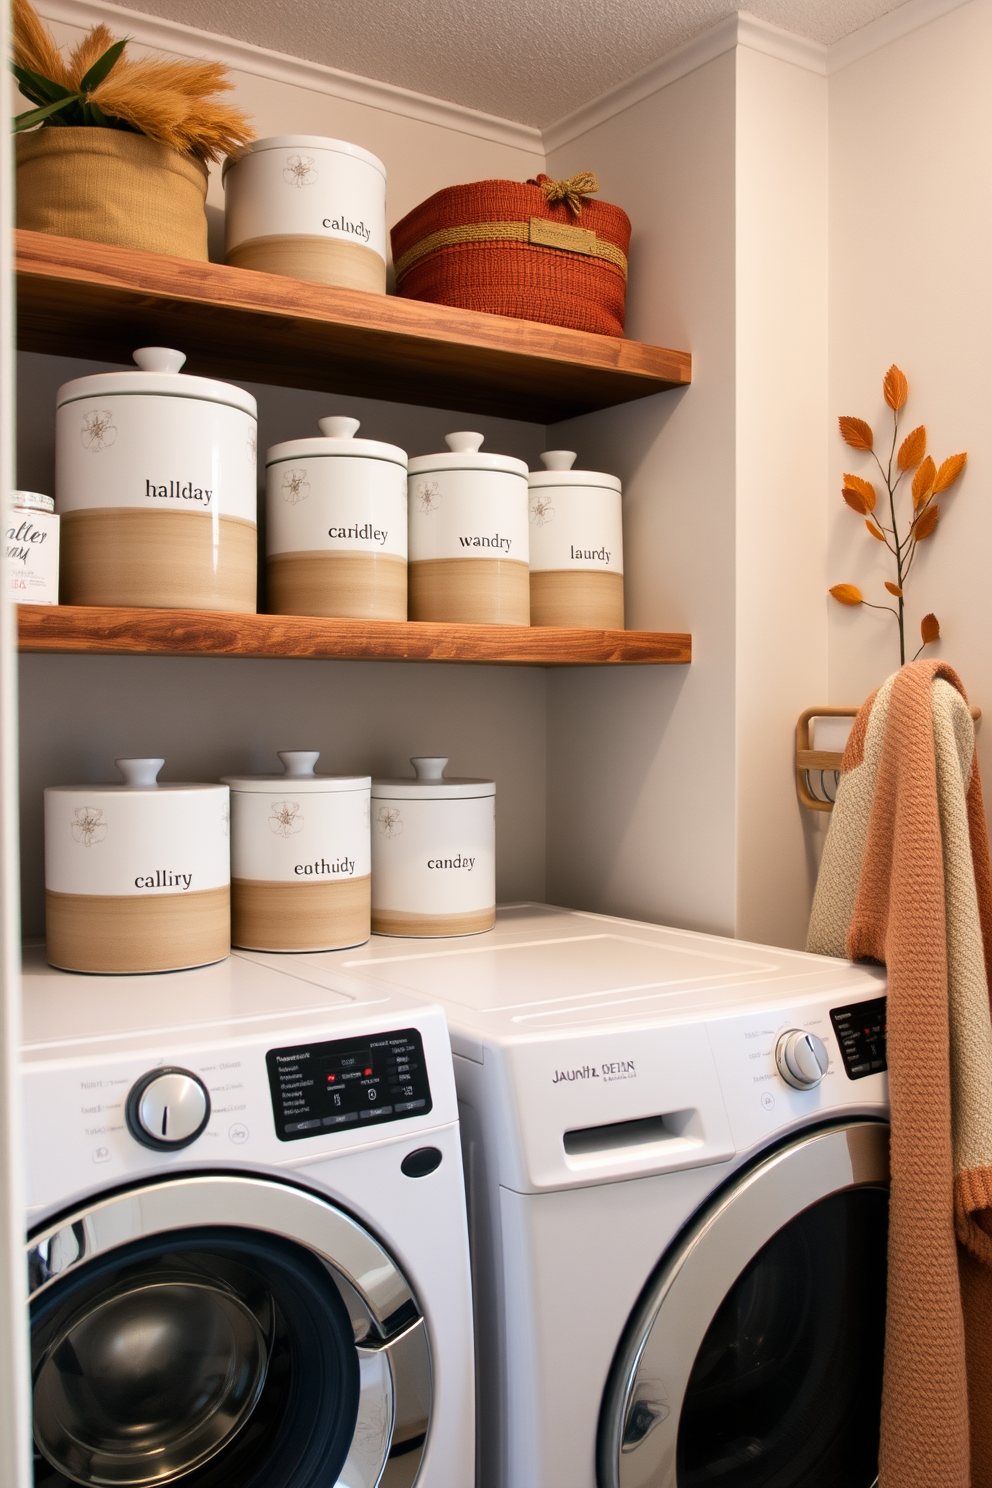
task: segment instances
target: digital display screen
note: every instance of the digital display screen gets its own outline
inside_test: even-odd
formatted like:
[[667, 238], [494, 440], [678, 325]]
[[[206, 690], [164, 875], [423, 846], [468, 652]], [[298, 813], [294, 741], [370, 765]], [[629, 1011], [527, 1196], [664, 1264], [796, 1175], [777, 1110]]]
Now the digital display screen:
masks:
[[831, 1010], [830, 1017], [838, 1041], [847, 1075], [852, 1081], [887, 1070], [886, 1045], [886, 997], [879, 998], [841, 1008]]
[[280, 1140], [292, 1141], [332, 1131], [364, 1128], [431, 1112], [432, 1102], [421, 1036], [416, 1028], [368, 1036], [269, 1050], [266, 1057], [276, 1133]]

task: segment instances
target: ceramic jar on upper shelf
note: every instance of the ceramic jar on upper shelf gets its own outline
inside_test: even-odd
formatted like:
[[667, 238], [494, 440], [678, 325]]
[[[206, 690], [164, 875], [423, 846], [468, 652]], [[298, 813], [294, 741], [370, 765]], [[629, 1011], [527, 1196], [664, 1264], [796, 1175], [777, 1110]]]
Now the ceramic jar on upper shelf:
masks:
[[621, 481], [612, 475], [570, 468], [576, 457], [572, 451], [549, 451], [541, 456], [546, 469], [529, 474], [531, 624], [538, 626], [563, 626], [623, 629], [624, 618]]
[[521, 459], [479, 451], [484, 436], [466, 431], [445, 436], [449, 451], [409, 460], [409, 607], [411, 620], [463, 623], [528, 625], [529, 621], [529, 538], [527, 481], [528, 467]]
[[495, 783], [486, 780], [444, 778], [445, 757], [411, 758], [416, 778], [372, 781], [372, 932], [397, 936], [430, 937], [467, 935], [491, 929], [495, 922]]
[[256, 608], [257, 529], [256, 524], [256, 401], [249, 393], [228, 383], [182, 374], [183, 352], [149, 346], [133, 353], [140, 371], [102, 373], [73, 380], [58, 390], [56, 424], [56, 508], [61, 518], [61, 595], [64, 604], [188, 608], [253, 613]]
[[284, 774], [225, 778], [231, 790], [232, 868], [232, 940], [238, 947], [275, 951], [333, 950], [360, 944], [370, 936], [370, 873], [369, 808], [370, 777], [316, 776], [317, 751], [278, 751]]
[[161, 972], [207, 964], [224, 958], [230, 950], [230, 891], [229, 791], [223, 784], [157, 784], [163, 759], [121, 759], [116, 762], [125, 784], [48, 787], [45, 791], [45, 866], [47, 955], [50, 963], [65, 970], [111, 974]]
[[222, 170], [226, 199], [226, 260], [228, 264], [371, 292], [386, 292], [385, 166], [378, 158], [358, 145], [336, 139], [305, 135], [289, 135], [255, 140], [240, 154], [227, 160]]
[[283, 442], [267, 451], [267, 609], [274, 613], [401, 621], [407, 619], [407, 455], [394, 445], [353, 437], [360, 426], [357, 419], [334, 416], [317, 421], [323, 437]]

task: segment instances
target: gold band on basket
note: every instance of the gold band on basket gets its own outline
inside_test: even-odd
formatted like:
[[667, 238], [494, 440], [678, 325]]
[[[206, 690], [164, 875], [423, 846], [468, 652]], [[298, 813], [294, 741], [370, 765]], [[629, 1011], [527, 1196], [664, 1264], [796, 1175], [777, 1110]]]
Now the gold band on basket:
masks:
[[554, 223], [538, 217], [528, 221], [513, 221], [466, 224], [440, 230], [429, 235], [412, 245], [394, 265], [398, 281], [420, 260], [441, 248], [460, 244], [494, 242], [524, 242], [598, 258], [610, 263], [627, 279], [627, 257], [615, 244], [602, 240], [592, 231]]

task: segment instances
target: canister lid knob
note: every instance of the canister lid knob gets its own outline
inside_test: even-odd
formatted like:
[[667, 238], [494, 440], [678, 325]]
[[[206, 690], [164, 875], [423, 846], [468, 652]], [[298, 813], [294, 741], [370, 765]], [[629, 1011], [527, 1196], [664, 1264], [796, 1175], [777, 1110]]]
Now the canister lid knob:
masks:
[[356, 434], [360, 426], [360, 420], [343, 416], [329, 416], [318, 419], [318, 426], [322, 434], [327, 437], [344, 439], [351, 438]]
[[576, 457], [576, 452], [563, 450], [545, 451], [540, 457], [546, 469], [550, 471], [567, 471], [571, 469]]
[[450, 451], [457, 453], [477, 453], [484, 441], [484, 435], [473, 432], [456, 432], [444, 436]]
[[115, 760], [115, 764], [122, 775], [127, 786], [133, 788], [148, 788], [158, 786], [157, 777], [165, 762], [164, 758], [127, 758]]
[[411, 757], [410, 762], [414, 768], [417, 779], [426, 782], [442, 782], [444, 769], [448, 763], [448, 757]]
[[292, 777], [314, 777], [314, 768], [319, 757], [319, 751], [301, 751], [285, 750], [277, 752], [278, 757], [283, 763], [286, 775]]
[[178, 350], [162, 347], [145, 347], [134, 351], [133, 359], [139, 368], [145, 371], [155, 373], [178, 373], [186, 361], [186, 355]]

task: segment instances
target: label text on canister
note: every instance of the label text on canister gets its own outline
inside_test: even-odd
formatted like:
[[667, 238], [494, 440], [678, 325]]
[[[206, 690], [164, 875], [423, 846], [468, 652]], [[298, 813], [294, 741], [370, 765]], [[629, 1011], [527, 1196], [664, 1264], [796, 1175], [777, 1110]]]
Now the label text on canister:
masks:
[[388, 536], [388, 529], [377, 529], [370, 522], [360, 525], [332, 527], [328, 529], [328, 536], [333, 539], [346, 539], [362, 541], [372, 541], [381, 546], [385, 546]]
[[9, 527], [6, 531], [6, 556], [10, 561], [26, 563], [34, 545], [44, 544], [49, 534], [40, 530], [31, 520], [25, 519], [16, 526]]
[[570, 544], [570, 555], [573, 560], [588, 561], [597, 561], [609, 565], [611, 554], [604, 546], [597, 549], [579, 548]]
[[145, 497], [152, 499], [180, 499], [209, 505], [213, 493], [212, 490], [198, 487], [191, 482], [184, 482], [180, 480], [171, 480], [166, 484], [157, 485], [151, 481], [146, 479]]
[[371, 235], [371, 228], [362, 221], [355, 223], [348, 221], [342, 216], [337, 218], [323, 218], [322, 225], [328, 230], [351, 234], [361, 238], [364, 242], [368, 242]]
[[355, 859], [343, 858], [329, 864], [324, 858], [311, 863], [294, 865], [294, 874], [302, 876], [326, 876], [340, 874], [350, 876], [354, 873]]
[[172, 870], [156, 869], [153, 875], [140, 875], [133, 880], [136, 888], [176, 888], [183, 892], [191, 887], [193, 873], [178, 873]]
[[509, 553], [513, 538], [502, 536], [497, 532], [492, 537], [483, 535], [471, 536], [459, 536], [459, 541], [462, 547], [469, 548], [476, 548], [495, 549]]
[[471, 872], [476, 860], [460, 854], [453, 858], [443, 858], [428, 859], [427, 864], [428, 869], [434, 870], [439, 869], [462, 869]]

